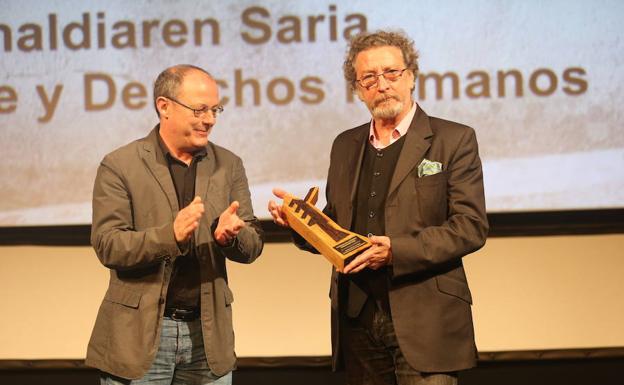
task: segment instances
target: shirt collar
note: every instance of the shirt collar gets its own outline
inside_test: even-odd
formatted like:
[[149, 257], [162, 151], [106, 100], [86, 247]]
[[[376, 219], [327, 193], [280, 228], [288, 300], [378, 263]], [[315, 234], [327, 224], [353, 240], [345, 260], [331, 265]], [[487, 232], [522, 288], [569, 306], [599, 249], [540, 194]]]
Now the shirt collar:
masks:
[[413, 105], [407, 115], [403, 118], [395, 128], [392, 133], [389, 145], [383, 145], [376, 135], [374, 128], [374, 119], [371, 120], [369, 131], [369, 142], [377, 149], [382, 149], [392, 144], [406, 134], [412, 121], [416, 111], [417, 107], [417, 103], [413, 101]]

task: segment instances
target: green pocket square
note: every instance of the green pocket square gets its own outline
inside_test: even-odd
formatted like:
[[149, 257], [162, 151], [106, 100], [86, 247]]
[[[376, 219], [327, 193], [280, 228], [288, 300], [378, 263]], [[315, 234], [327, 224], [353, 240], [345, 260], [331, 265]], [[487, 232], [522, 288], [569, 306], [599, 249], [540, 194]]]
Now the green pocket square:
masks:
[[423, 159], [423, 161], [419, 164], [418, 169], [418, 177], [428, 176], [436, 174], [442, 171], [442, 165], [440, 162], [432, 161], [427, 159]]

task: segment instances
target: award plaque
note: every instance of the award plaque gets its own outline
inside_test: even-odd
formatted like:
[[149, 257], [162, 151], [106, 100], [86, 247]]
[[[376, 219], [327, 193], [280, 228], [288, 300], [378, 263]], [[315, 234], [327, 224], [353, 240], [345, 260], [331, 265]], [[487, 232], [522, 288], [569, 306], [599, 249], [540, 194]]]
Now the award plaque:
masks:
[[289, 225], [310, 244], [314, 247], [340, 271], [358, 254], [372, 245], [369, 239], [365, 237], [342, 228], [314, 206], [318, 198], [319, 187], [312, 187], [303, 200], [297, 198], [291, 195], [286, 195], [283, 200], [282, 210], [286, 215]]

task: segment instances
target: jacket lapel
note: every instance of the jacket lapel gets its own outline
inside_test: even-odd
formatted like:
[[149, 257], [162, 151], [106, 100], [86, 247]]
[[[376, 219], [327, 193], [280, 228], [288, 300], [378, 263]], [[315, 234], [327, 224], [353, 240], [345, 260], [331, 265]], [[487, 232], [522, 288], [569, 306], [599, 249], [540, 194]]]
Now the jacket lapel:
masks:
[[179, 210], [177, 196], [171, 175], [165, 159], [161, 159], [157, 157], [156, 146], [159, 146], [157, 137], [158, 133], [158, 125], [145, 139], [142, 149], [141, 157], [149, 170], [157, 181], [166, 196], [171, 208], [173, 216], [174, 218]]
[[208, 146], [206, 149], [206, 156], [200, 159], [197, 164], [196, 174], [195, 191], [195, 195], [201, 197], [202, 201], [207, 201], [208, 190], [210, 182], [210, 176], [213, 174], [215, 165], [214, 158], [214, 153], [212, 147]]
[[[206, 211], [204, 215], [209, 218], [214, 217], [207, 210], [212, 209], [214, 216], [219, 216], [211, 202], [208, 198], [210, 185], [210, 180], [215, 171], [216, 163], [214, 149], [209, 143], [206, 149], [206, 156], [200, 159], [197, 164], [195, 186], [195, 196], [199, 196], [204, 204]], [[199, 226], [195, 231], [195, 239], [199, 239], [199, 230], [203, 227]]]
[[406, 134], [405, 142], [401, 152], [392, 178], [390, 184], [388, 192], [388, 197], [397, 189], [400, 184], [414, 168], [418, 166], [424, 157], [431, 144], [429, 139], [433, 134], [430, 127], [428, 117], [424, 111], [419, 107]]
[[[349, 183], [348, 186], [348, 190], [350, 194], [349, 208], [347, 214], [348, 223], [344, 224], [347, 228], [353, 222], [353, 211], [354, 203], [356, 198], [357, 190], [364, 152], [365, 150], [369, 131], [370, 123], [363, 126], [362, 130], [357, 130], [353, 137], [354, 142], [352, 147], [349, 148], [348, 154], [344, 165], [349, 169], [354, 170], [350, 178], [348, 178]], [[347, 169], [347, 175], [349, 172]]]

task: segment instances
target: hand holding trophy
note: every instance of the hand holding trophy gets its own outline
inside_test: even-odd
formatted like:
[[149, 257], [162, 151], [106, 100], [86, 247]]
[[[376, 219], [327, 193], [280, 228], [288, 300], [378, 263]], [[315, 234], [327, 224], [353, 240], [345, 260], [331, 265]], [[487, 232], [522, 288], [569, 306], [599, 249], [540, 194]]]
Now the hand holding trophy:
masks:
[[289, 226], [300, 235], [334, 265], [338, 271], [342, 272], [345, 266], [358, 254], [372, 245], [371, 241], [365, 237], [342, 228], [314, 206], [318, 199], [319, 187], [312, 187], [303, 200], [287, 193], [276, 194], [284, 200], [280, 208], [273, 202], [269, 202], [269, 210], [277, 224]]

